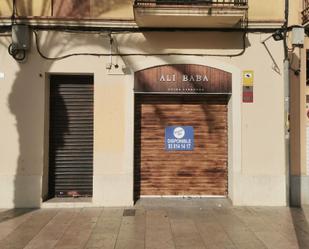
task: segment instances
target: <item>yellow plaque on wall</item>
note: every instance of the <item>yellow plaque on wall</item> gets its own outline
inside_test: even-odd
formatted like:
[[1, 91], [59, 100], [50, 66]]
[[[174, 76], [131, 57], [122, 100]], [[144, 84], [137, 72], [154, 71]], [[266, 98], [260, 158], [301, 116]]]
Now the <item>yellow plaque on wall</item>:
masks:
[[247, 71], [243, 71], [243, 86], [253, 86], [254, 80], [254, 71], [250, 70], [245, 70]]

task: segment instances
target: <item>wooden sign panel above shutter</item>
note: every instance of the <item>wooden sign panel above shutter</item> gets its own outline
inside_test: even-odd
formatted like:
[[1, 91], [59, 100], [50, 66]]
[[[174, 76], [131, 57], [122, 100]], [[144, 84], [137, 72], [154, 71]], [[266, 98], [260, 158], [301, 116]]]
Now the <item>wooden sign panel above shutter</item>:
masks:
[[165, 65], [142, 70], [135, 73], [135, 80], [134, 89], [136, 93], [156, 93], [154, 92], [163, 93], [204, 93], [231, 94], [232, 90], [232, 74], [215, 68], [192, 64], [176, 64], [172, 65]]

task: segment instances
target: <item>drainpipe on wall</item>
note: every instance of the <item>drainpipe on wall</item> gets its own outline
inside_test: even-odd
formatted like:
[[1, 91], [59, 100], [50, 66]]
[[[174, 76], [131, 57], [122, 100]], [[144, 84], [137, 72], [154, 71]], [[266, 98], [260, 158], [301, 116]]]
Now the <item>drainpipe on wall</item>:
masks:
[[289, 63], [288, 51], [287, 36], [288, 28], [289, 6], [289, 0], [285, 0], [285, 21], [283, 27], [284, 37], [283, 41], [284, 47], [284, 109], [285, 129], [284, 127], [285, 133], [285, 151], [286, 173], [286, 191], [287, 205], [290, 206], [291, 202], [290, 198], [291, 196], [291, 188], [290, 184], [291, 176], [290, 149], [290, 134], [289, 127], [290, 105], [290, 86]]

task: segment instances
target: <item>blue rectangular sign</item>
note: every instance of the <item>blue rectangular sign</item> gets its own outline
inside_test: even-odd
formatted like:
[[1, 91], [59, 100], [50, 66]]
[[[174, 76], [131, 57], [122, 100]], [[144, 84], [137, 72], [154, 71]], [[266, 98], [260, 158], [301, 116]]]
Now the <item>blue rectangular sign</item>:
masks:
[[191, 126], [169, 126], [165, 128], [165, 150], [174, 151], [192, 151], [194, 148], [194, 128]]

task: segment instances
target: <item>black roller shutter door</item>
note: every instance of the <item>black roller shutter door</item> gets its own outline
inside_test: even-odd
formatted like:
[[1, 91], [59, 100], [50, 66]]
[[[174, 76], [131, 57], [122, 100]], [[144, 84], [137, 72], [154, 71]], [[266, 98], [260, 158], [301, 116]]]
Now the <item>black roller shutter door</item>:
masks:
[[64, 75], [52, 75], [50, 83], [50, 121], [49, 144], [49, 189], [50, 197], [59, 196], [67, 197], [68, 196], [92, 196], [93, 188], [93, 76]]

